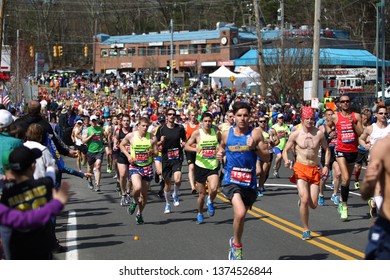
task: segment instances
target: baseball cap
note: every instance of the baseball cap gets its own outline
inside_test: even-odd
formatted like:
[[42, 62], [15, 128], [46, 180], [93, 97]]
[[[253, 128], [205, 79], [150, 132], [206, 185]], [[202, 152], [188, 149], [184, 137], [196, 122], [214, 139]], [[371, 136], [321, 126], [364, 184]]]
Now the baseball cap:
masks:
[[39, 149], [35, 148], [31, 149], [25, 146], [21, 146], [16, 148], [10, 153], [9, 158], [9, 166], [11, 170], [17, 171], [21, 171], [27, 168], [37, 159], [41, 157], [42, 153]]
[[280, 112], [277, 116], [277, 118], [284, 118], [284, 115], [281, 113]]
[[91, 121], [96, 120], [98, 120], [98, 117], [96, 115], [92, 115], [90, 118]]
[[77, 120], [76, 124], [77, 123], [81, 123], [81, 125], [83, 121], [81, 119]]
[[4, 109], [1, 109], [0, 112], [0, 128], [4, 128], [7, 127], [12, 124], [13, 121], [12, 114], [8, 111]]
[[166, 121], [165, 117], [162, 116], [158, 118], [158, 121], [159, 123], [164, 122]]

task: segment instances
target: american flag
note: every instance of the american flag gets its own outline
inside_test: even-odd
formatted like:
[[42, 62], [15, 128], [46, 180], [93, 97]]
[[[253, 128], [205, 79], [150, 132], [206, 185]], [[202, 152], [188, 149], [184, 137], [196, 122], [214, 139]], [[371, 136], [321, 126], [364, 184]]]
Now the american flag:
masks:
[[7, 107], [11, 100], [10, 99], [8, 93], [8, 91], [5, 85], [3, 83], [2, 88], [1, 90], [0, 88], [1, 93], [0, 98], [0, 104], [2, 104], [6, 106]]

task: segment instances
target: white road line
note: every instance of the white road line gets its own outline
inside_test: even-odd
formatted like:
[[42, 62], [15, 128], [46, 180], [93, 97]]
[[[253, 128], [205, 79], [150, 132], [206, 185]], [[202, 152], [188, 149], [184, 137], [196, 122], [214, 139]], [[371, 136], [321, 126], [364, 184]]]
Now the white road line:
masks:
[[[270, 184], [266, 183], [265, 186], [270, 186], [283, 187], [287, 187], [296, 188], [296, 185], [290, 184]], [[349, 193], [357, 196], [361, 196], [361, 194], [357, 192], [350, 191]], [[329, 189], [331, 189], [331, 186], [329, 185], [324, 185]]]
[[77, 222], [76, 213], [74, 210], [70, 210], [68, 216], [68, 223], [66, 237], [67, 242], [66, 243], [67, 250], [65, 259], [68, 260], [78, 260], [77, 239]]

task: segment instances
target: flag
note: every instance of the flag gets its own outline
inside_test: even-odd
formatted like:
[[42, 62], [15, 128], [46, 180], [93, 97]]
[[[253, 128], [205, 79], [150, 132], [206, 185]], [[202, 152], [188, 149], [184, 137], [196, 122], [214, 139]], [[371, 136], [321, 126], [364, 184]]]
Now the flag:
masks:
[[7, 107], [11, 100], [10, 100], [7, 89], [5, 85], [3, 85], [3, 87], [1, 91], [0, 102], [0, 104], [2, 104], [6, 107]]

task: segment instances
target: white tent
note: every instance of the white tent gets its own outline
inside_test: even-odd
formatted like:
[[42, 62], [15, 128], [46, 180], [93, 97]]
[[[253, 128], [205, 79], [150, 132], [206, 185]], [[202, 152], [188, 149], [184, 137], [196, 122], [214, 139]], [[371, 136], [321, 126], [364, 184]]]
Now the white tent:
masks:
[[238, 72], [240, 72], [240, 73], [236, 75], [236, 82], [235, 82], [237, 89], [240, 88], [244, 88], [248, 89], [252, 86], [256, 86], [260, 81], [260, 74], [248, 67], [239, 67]]
[[209, 75], [209, 76], [211, 79], [211, 84], [213, 88], [217, 86], [215, 85], [221, 86], [219, 85], [220, 81], [222, 83], [222, 87], [231, 87], [232, 83], [231, 85], [230, 77], [232, 76], [236, 77], [238, 75], [237, 74], [231, 71], [224, 66], [222, 66], [219, 68], [214, 72]]

